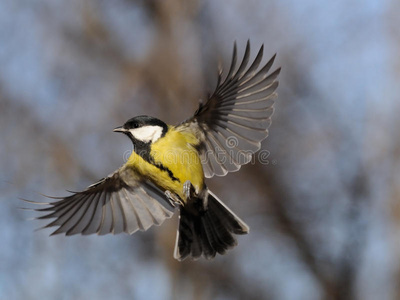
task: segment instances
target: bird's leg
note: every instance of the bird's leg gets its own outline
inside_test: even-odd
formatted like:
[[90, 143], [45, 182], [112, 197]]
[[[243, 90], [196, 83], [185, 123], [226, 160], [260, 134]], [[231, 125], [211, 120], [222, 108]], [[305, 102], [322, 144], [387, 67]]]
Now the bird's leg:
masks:
[[170, 203], [173, 207], [177, 207], [175, 206], [179, 205], [183, 206], [184, 204], [181, 199], [177, 195], [173, 193], [168, 190], [166, 190], [165, 193], [164, 193]]
[[199, 194], [199, 198], [201, 198], [202, 199], [203, 209], [205, 212], [208, 208], [208, 189], [206, 188], [202, 190]]
[[208, 190], [209, 189], [205, 188], [198, 193], [196, 192], [195, 188], [191, 183], [189, 180], [184, 183], [183, 188], [184, 202], [188, 204], [190, 203], [191, 208], [197, 213], [204, 213], [208, 208]]
[[187, 180], [183, 185], [183, 193], [185, 197], [185, 202], [190, 199], [198, 198], [198, 194], [197, 196], [194, 186], [191, 184], [190, 180]]

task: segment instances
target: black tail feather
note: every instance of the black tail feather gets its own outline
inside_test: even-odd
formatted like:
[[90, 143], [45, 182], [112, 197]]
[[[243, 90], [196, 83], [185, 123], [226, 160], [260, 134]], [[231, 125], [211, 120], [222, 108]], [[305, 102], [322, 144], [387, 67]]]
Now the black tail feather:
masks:
[[180, 220], [174, 256], [177, 260], [182, 260], [189, 256], [194, 259], [198, 258], [202, 255], [208, 259], [215, 257], [216, 253], [223, 254], [229, 249], [237, 245], [237, 241], [233, 234], [245, 234], [249, 232], [249, 227], [227, 207], [209, 190], [208, 199], [208, 207], [206, 211], [196, 214], [182, 207], [180, 211]]

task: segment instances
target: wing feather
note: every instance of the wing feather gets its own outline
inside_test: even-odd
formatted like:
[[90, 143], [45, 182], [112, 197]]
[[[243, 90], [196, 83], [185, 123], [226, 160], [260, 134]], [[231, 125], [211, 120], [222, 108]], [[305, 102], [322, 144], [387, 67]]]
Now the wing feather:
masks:
[[100, 225], [97, 231], [97, 234], [102, 235], [112, 232], [112, 214], [110, 200], [110, 195], [108, 192], [103, 199], [104, 202], [102, 208], [102, 220]]
[[124, 217], [123, 212], [120, 205], [118, 197], [118, 193], [113, 193], [111, 199], [110, 198], [111, 205], [113, 209], [113, 229], [112, 233], [114, 234], [118, 234], [124, 232]]
[[90, 212], [88, 213], [89, 208], [92, 206], [94, 195], [90, 195], [87, 199], [87, 200], [83, 202], [82, 206], [75, 215], [75, 217], [79, 219], [76, 222], [72, 221], [72, 226], [66, 231], [66, 235], [73, 235], [78, 233], [82, 231], [86, 226], [91, 215]]
[[125, 191], [123, 189], [119, 195], [122, 203], [124, 207], [124, 212], [126, 215], [127, 225], [127, 229], [129, 234], [133, 234], [135, 232], [139, 229], [141, 225], [139, 219], [139, 217], [133, 205]]
[[[119, 193], [115, 193], [116, 202], [117, 202], [121, 215], [121, 219], [120, 219], [122, 223], [122, 232], [128, 232], [127, 225], [127, 219], [125, 211], [121, 200], [120, 195]], [[118, 232], [117, 232], [115, 233], [120, 233]]]
[[48, 227], [59, 226], [51, 235], [63, 233], [67, 235], [82, 234], [86, 235], [96, 233], [100, 235], [111, 233], [115, 234], [123, 232], [131, 234], [139, 230], [146, 230], [153, 225], [158, 225], [162, 224], [164, 220], [171, 217], [174, 212], [174, 208], [164, 197], [164, 193], [152, 184], [146, 181], [140, 181], [134, 170], [124, 166], [109, 176], [90, 186], [85, 190], [81, 192], [77, 192], [53, 202], [45, 203], [49, 206], [35, 210], [46, 214], [37, 218], [40, 219], [49, 219], [53, 218], [55, 219], [44, 227]]
[[143, 231], [147, 230], [154, 222], [152, 217], [149, 211], [143, 201], [140, 194], [135, 194], [131, 201], [133, 206], [136, 211], [138, 216], [138, 220], [140, 221], [140, 230]]
[[81, 232], [83, 235], [87, 235], [91, 234], [96, 233], [100, 225], [101, 221], [102, 213], [102, 208], [103, 204], [102, 197], [106, 194], [104, 193], [106, 192], [102, 191], [98, 194], [96, 194], [94, 202], [94, 206], [93, 211], [91, 216], [90, 214], [89, 222], [86, 226]]
[[253, 62], [248, 66], [250, 59], [250, 44], [248, 41], [243, 58], [238, 68], [236, 70], [237, 56], [237, 47], [235, 42], [230, 67], [227, 76], [222, 81], [222, 68], [219, 72], [217, 86], [205, 104], [201, 103], [194, 116], [177, 126], [177, 130], [190, 131], [200, 138], [197, 146], [202, 160], [205, 177], [211, 177], [215, 175], [222, 176], [227, 173], [239, 170], [240, 166], [251, 161], [251, 156], [260, 149], [261, 143], [268, 135], [268, 129], [271, 123], [274, 101], [277, 97], [276, 90], [278, 86], [277, 78], [280, 72], [280, 68], [270, 73], [276, 54], [263, 66], [259, 69], [263, 56], [264, 45], [260, 48]]

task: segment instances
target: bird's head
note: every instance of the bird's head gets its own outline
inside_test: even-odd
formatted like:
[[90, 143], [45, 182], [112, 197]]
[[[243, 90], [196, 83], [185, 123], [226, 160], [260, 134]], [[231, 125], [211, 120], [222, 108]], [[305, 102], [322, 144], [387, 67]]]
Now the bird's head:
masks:
[[140, 143], [149, 144], [153, 143], [163, 136], [168, 130], [168, 126], [162, 121], [156, 118], [148, 116], [138, 116], [128, 120], [123, 126], [118, 127], [113, 130], [115, 132], [121, 132], [129, 136], [134, 144]]

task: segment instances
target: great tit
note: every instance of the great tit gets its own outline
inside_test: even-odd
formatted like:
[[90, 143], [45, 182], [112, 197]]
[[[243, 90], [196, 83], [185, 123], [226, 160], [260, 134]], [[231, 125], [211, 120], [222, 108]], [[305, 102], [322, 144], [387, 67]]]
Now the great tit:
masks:
[[100, 235], [111, 233], [115, 234], [123, 232], [132, 234], [138, 230], [146, 230], [154, 224], [159, 225], [172, 216], [177, 209], [180, 213], [174, 255], [178, 261], [189, 257], [196, 259], [202, 256], [208, 259], [215, 257], [216, 253], [222, 254], [237, 244], [234, 234], [247, 234], [250, 228], [220, 200], [205, 184], [205, 178], [225, 175], [229, 172], [238, 171], [241, 165], [250, 162], [253, 154], [260, 149], [262, 140], [267, 137], [273, 111], [273, 103], [277, 96], [279, 68], [269, 74], [275, 55], [263, 66], [259, 68], [263, 55], [263, 45], [249, 67], [250, 44], [248, 41], [241, 65], [236, 69], [237, 49], [235, 42], [231, 65], [226, 77], [222, 81], [222, 68], [219, 69], [216, 89], [205, 103], [200, 102], [198, 109], [192, 117], [176, 126], [171, 126], [156, 118], [147, 116], [138, 116], [128, 120], [124, 125], [113, 129], [128, 136], [133, 144], [134, 150], [125, 164], [115, 172], [93, 184], [83, 191], [45, 203], [47, 207], [35, 210], [46, 213], [37, 219], [56, 218], [45, 227], [59, 226], [52, 234], [64, 233], [68, 235], [81, 234], [85, 235], [96, 233]]

